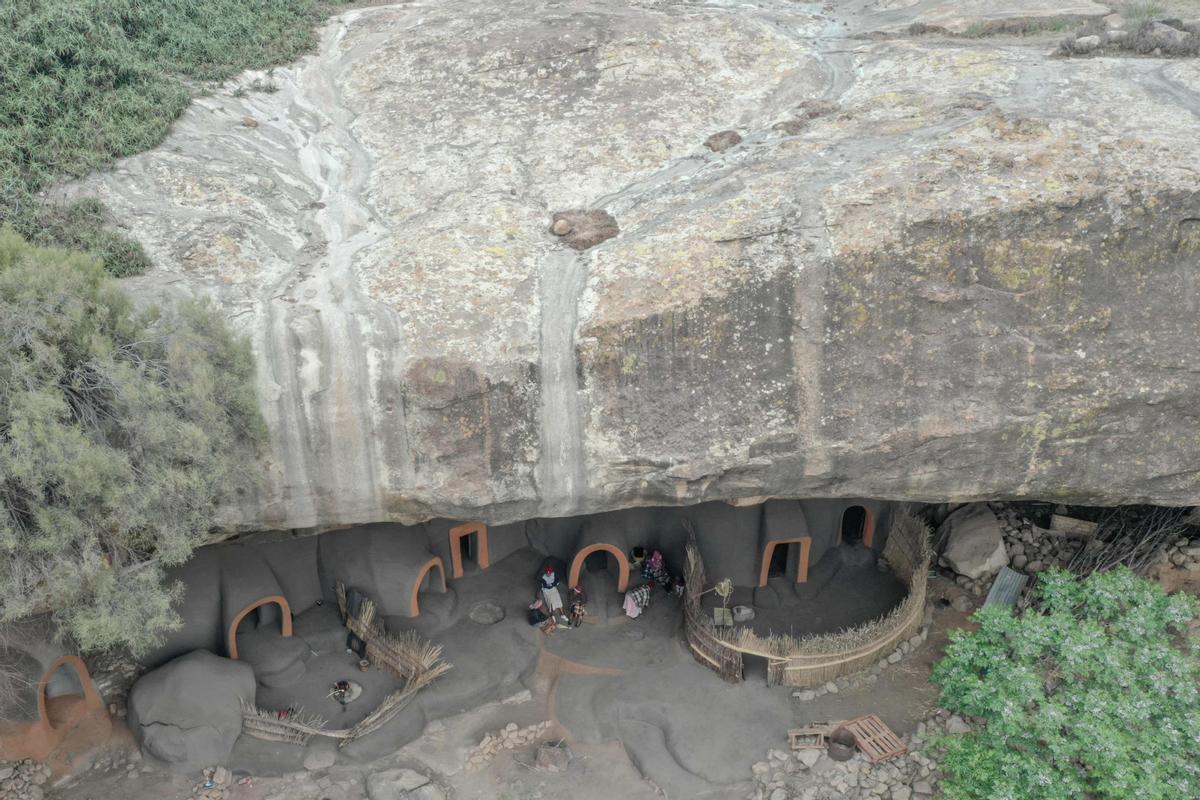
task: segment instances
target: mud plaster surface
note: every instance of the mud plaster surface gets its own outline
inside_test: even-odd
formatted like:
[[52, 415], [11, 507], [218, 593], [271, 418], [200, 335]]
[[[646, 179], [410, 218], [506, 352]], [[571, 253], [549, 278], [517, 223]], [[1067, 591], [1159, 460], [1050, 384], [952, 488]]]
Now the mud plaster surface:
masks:
[[[900, 733], [909, 733], [936, 699], [927, 675], [945, 643], [945, 628], [963, 625], [963, 616], [950, 609], [936, 611], [931, 640], [898, 665], [887, 668], [876, 683], [800, 704], [787, 688], [768, 688], [756, 674], [740, 685], [728, 685], [693, 661], [682, 638], [679, 600], [656, 593], [649, 609], [638, 621], [619, 618], [545, 636], [526, 625], [522, 616], [538, 555], [524, 550], [481, 573], [456, 581], [441, 613], [419, 618], [456, 668], [383, 731], [339, 753], [336, 767], [314, 773], [303, 772], [304, 748], [240, 738], [230, 768], [254, 777], [254, 786], [235, 788], [234, 800], [281, 798], [362, 800], [367, 774], [396, 765], [407, 766], [432, 775], [459, 798], [572, 798], [576, 800], [657, 797], [656, 786], [672, 797], [719, 798], [738, 796], [750, 790], [750, 766], [770, 749], [784, 746], [788, 727], [875, 712]], [[535, 748], [502, 752], [485, 770], [468, 774], [463, 768], [470, 751], [484, 735], [512, 722], [521, 726], [552, 719], [551, 741], [563, 738], [576, 756], [569, 772], [559, 775], [529, 771]], [[54, 796], [69, 800], [184, 800], [196, 776], [137, 772], [132, 778], [92, 774]], [[470, 606], [484, 598], [502, 604], [508, 616], [498, 624], [484, 627], [465, 619]], [[530, 700], [512, 705], [499, 702], [529, 688]], [[317, 742], [308, 749], [326, 749], [329, 743]]]

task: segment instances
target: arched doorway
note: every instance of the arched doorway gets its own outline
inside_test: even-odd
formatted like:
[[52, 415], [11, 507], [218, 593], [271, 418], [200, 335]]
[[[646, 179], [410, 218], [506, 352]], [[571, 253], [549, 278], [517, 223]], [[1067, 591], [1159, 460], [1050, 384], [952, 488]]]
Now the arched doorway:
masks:
[[52, 730], [63, 729], [77, 720], [71, 719], [64, 719], [52, 712], [47, 691], [56, 672], [61, 668], [68, 667], [72, 670], [79, 689], [77, 696], [82, 699], [78, 713], [71, 716], [77, 716], [88, 711], [103, 710], [104, 704], [93, 684], [87, 667], [81, 659], [75, 656], [63, 656], [55, 660], [45, 672], [39, 682], [37, 700], [39, 718]]
[[759, 587], [766, 586], [773, 575], [785, 575], [792, 560], [796, 559], [796, 583], [803, 583], [808, 581], [809, 557], [812, 537], [799, 537], [797, 538], [767, 542], [764, 547], [760, 568]]
[[451, 561], [451, 577], [456, 579], [464, 576], [464, 564], [474, 562], [481, 570], [490, 567], [490, 560], [488, 544], [488, 530], [485, 524], [479, 522], [463, 523], [449, 530], [449, 546]]
[[576, 553], [570, 565], [568, 581], [568, 587], [578, 585], [587, 557], [595, 553], [604, 552], [612, 555], [616, 562], [618, 570], [616, 591], [623, 592], [627, 590], [630, 574], [630, 567], [624, 552], [617, 546], [605, 543], [596, 543], [587, 546]]
[[[59, 747], [94, 747], [95, 743], [106, 740], [111, 730], [112, 721], [83, 661], [75, 656], [63, 656], [56, 659], [43, 673], [36, 687], [36, 700], [37, 718], [29, 722], [23, 721], [0, 720], [0, 761], [16, 761], [29, 758], [41, 761], [46, 759]], [[68, 666], [73, 674], [72, 689], [78, 686], [79, 691], [59, 694], [52, 698], [48, 696], [48, 690], [57, 673]]]
[[230, 659], [238, 660], [237, 637], [238, 627], [244, 618], [251, 612], [263, 606], [271, 604], [278, 604], [282, 637], [290, 637], [292, 633], [292, 616], [288, 602], [281, 594], [262, 598], [249, 604], [234, 617], [227, 632], [227, 650]]
[[433, 581], [432, 570], [436, 567], [440, 584], [440, 591], [444, 594], [447, 590], [447, 585], [444, 565], [440, 557], [434, 557], [424, 563], [415, 578], [412, 589], [410, 609], [410, 616], [414, 617], [419, 616], [420, 611], [419, 602], [419, 594], [423, 591], [427, 591], [433, 589]]
[[868, 509], [861, 505], [853, 505], [843, 510], [838, 537], [838, 543], [852, 545], [861, 544], [869, 548], [873, 546], [875, 527], [874, 515]]

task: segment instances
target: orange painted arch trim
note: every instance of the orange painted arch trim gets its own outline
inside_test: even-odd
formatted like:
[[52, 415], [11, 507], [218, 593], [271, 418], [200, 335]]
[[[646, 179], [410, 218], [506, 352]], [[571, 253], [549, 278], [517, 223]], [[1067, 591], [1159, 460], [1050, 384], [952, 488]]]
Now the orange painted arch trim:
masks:
[[38, 685], [37, 692], [37, 701], [39, 720], [49, 728], [53, 729], [48, 713], [46, 692], [50, 681], [53, 675], [60, 667], [69, 666], [77, 673], [86, 707], [91, 710], [102, 710], [104, 706], [103, 700], [93, 686], [88, 669], [80, 658], [68, 655], [57, 658], [44, 673]]
[[802, 583], [807, 582], [808, 577], [809, 559], [812, 537], [798, 537], [790, 539], [779, 540], [768, 542], [764, 547], [760, 570], [759, 587], [767, 586], [769, 576], [770, 564], [776, 545], [798, 543], [800, 547], [800, 553], [796, 576], [796, 583]]
[[619, 570], [617, 592], [625, 592], [628, 586], [630, 575], [630, 566], [623, 550], [615, 545], [604, 543], [594, 543], [577, 552], [572, 561], [569, 572], [568, 589], [578, 584], [584, 563], [588, 555], [603, 550], [612, 554], [617, 559]]
[[488, 529], [486, 525], [480, 522], [472, 522], [459, 525], [450, 529], [449, 536], [452, 578], [461, 578], [464, 573], [460, 543], [461, 539], [472, 534], [478, 534], [477, 563], [482, 570], [490, 567], [490, 558], [488, 544]]
[[441, 558], [435, 556], [425, 563], [418, 572], [412, 590], [410, 606], [410, 616], [415, 617], [420, 614], [418, 597], [423, 581], [430, 570], [437, 567], [441, 581], [441, 590], [444, 594], [447, 590], [446, 574], [444, 564]]
[[841, 544], [843, 540], [845, 517], [846, 512], [852, 508], [858, 507], [863, 509], [864, 513], [864, 517], [862, 539], [863, 545], [869, 548], [873, 546], [874, 536], [876, 525], [875, 515], [872, 511], [864, 506], [859, 505], [855, 506], [852, 505], [843, 510], [839, 524], [837, 540], [837, 544]]
[[281, 633], [283, 637], [290, 637], [292, 633], [292, 616], [288, 602], [281, 594], [262, 598], [253, 602], [240, 611], [233, 620], [227, 632], [227, 649], [230, 659], [237, 660], [238, 656], [236, 639], [238, 627], [246, 615], [261, 606], [273, 603], [280, 605], [282, 618], [281, 625]]

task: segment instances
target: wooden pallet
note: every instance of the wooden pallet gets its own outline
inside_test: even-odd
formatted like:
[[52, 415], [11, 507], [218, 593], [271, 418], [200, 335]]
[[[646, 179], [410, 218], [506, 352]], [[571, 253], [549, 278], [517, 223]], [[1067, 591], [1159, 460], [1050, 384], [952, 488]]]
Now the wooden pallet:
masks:
[[873, 764], [885, 761], [907, 752], [907, 746], [875, 713], [846, 722], [843, 726], [855, 735], [857, 747]]
[[840, 722], [832, 722], [821, 724], [817, 724], [795, 729], [788, 729], [789, 746], [791, 750], [816, 749], [826, 749], [828, 743], [826, 737], [844, 723]]

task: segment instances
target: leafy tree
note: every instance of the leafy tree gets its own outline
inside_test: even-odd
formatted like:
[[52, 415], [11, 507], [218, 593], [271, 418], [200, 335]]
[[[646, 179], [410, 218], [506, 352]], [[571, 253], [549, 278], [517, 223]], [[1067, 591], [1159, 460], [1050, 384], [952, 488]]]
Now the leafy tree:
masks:
[[1168, 596], [1161, 588], [1123, 567], [1079, 580], [1058, 569], [1041, 576], [1038, 604], [1018, 616], [1003, 608], [985, 608], [976, 613], [977, 631], [956, 631], [932, 679], [941, 686], [941, 705], [961, 714], [984, 719], [983, 725], [964, 735], [944, 737], [945, 796], [967, 800], [1055, 800], [1200, 797], [1200, 646], [1186, 632], [1199, 611], [1195, 600], [1185, 595]]
[[0, 232], [0, 619], [13, 620], [48, 609], [86, 651], [123, 645], [138, 654], [179, 623], [171, 605], [179, 589], [164, 585], [164, 566], [182, 563], [210, 532], [218, 508], [252, 482], [262, 427], [254, 396], [252, 359], [247, 344], [233, 337], [204, 305], [189, 302], [168, 313], [136, 312], [125, 294], [91, 256], [31, 246], [11, 232]]

